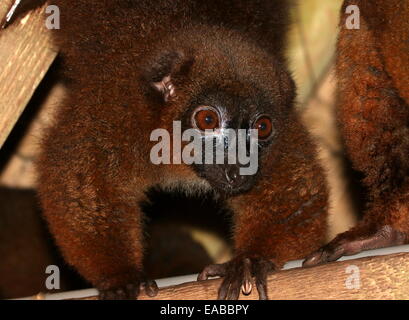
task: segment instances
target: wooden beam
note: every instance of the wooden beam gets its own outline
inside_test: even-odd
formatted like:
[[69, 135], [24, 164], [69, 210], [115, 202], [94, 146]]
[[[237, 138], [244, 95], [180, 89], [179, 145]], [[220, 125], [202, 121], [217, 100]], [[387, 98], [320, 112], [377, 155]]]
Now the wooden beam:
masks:
[[[0, 149], [29, 101], [38, 85], [43, 78], [58, 53], [51, 45], [50, 33], [45, 26], [45, 22], [44, 15], [45, 5], [28, 13], [20, 19], [18, 19], [6, 29], [0, 29]], [[0, 2], [0, 20], [2, 21], [12, 4], [13, 0], [4, 0]]]
[[[344, 300], [353, 300], [366, 299], [370, 300], [383, 299], [409, 299], [409, 253], [398, 253], [390, 255], [369, 257], [332, 263], [311, 268], [297, 268], [274, 273], [268, 277], [268, 293], [271, 300], [327, 299]], [[217, 291], [222, 279], [216, 279], [200, 282], [191, 282], [160, 289], [159, 293], [154, 299], [159, 300], [212, 300], [217, 298]], [[259, 298], [255, 289], [249, 297], [241, 295], [240, 299], [246, 299], [253, 300]], [[139, 299], [152, 299], [142, 293]], [[88, 297], [83, 300], [95, 300], [97, 297]]]

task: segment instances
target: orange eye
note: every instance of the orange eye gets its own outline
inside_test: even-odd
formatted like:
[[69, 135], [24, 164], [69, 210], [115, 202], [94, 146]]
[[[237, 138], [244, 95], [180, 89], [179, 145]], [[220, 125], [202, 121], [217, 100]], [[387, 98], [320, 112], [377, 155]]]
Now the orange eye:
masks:
[[207, 129], [212, 130], [219, 127], [219, 116], [217, 112], [217, 111], [212, 108], [208, 107], [203, 107], [196, 111], [193, 117], [194, 123], [198, 129], [203, 130], [203, 131]]
[[269, 137], [271, 135], [272, 131], [272, 123], [270, 118], [266, 116], [261, 116], [260, 118], [256, 120], [253, 126], [253, 129], [257, 129], [258, 131], [258, 138], [261, 139], [265, 139]]

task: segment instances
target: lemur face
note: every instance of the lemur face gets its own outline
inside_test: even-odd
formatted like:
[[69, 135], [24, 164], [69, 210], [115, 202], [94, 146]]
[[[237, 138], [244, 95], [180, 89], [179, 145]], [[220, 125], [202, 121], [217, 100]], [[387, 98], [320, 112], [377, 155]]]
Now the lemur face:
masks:
[[[183, 121], [183, 129], [192, 128], [199, 132], [203, 152], [201, 163], [192, 165], [196, 173], [203, 178], [219, 193], [230, 195], [241, 193], [249, 190], [257, 180], [259, 171], [260, 159], [264, 153], [268, 151], [270, 147], [274, 142], [274, 138], [277, 132], [271, 106], [261, 93], [257, 96], [247, 97], [240, 96], [234, 93], [215, 87], [206, 89], [191, 100], [188, 107], [182, 117]], [[206, 155], [210, 148], [211, 153]]]
[[[263, 160], [274, 147], [274, 143], [284, 129], [283, 125], [293, 102], [294, 88], [291, 78], [282, 66], [267, 55], [252, 46], [241, 45], [237, 47], [237, 42], [230, 43], [226, 40], [213, 43], [199, 44], [195, 47], [165, 50], [155, 58], [150, 72], [151, 86], [161, 97], [161, 103], [153, 107], [160, 116], [158, 122], [164, 127], [170, 128], [173, 120], [182, 121], [182, 130], [193, 129], [197, 131], [202, 152], [200, 162], [191, 163], [192, 173], [199, 178], [204, 179], [220, 194], [233, 195], [248, 191], [254, 186], [258, 179]], [[194, 41], [188, 41], [191, 46]]]

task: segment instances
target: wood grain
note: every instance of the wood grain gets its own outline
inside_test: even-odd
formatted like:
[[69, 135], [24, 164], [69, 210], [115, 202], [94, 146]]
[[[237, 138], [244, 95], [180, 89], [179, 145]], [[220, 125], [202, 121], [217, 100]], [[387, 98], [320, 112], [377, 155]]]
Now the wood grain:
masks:
[[[370, 257], [331, 263], [313, 268], [296, 268], [271, 274], [268, 280], [268, 291], [270, 300], [285, 300], [316, 299], [355, 300], [366, 299], [370, 300], [385, 299], [409, 299], [409, 253], [400, 253], [391, 255]], [[211, 300], [217, 298], [217, 291], [222, 279], [215, 279], [201, 282], [192, 282], [160, 289], [159, 293], [154, 299], [161, 300]], [[359, 272], [359, 289], [349, 289], [347, 280], [352, 274], [347, 272], [349, 267]], [[246, 299], [253, 300], [259, 298], [255, 290], [248, 296], [241, 295], [240, 299]], [[139, 299], [153, 299], [142, 293]], [[97, 297], [90, 297], [83, 300], [93, 300]], [[358, 284], [354, 281], [348, 284]]]
[[[52, 47], [50, 39], [50, 33], [45, 26], [44, 13], [45, 5], [29, 13], [16, 21], [6, 29], [0, 29], [0, 147], [2, 146], [33, 94], [38, 85], [43, 78], [57, 54], [57, 51]], [[0, 2], [0, 20], [4, 18], [13, 1], [9, 0], [4, 0]]]

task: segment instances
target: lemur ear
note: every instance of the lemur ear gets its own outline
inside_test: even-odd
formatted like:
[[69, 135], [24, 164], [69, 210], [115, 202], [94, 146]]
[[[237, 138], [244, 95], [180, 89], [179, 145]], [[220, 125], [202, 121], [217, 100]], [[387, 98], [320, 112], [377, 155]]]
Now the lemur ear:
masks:
[[163, 77], [162, 81], [156, 82], [152, 82], [151, 84], [153, 88], [163, 95], [163, 98], [165, 102], [167, 102], [172, 98], [176, 97], [176, 93], [174, 84], [173, 84], [171, 79], [171, 75], [170, 74]]
[[152, 88], [161, 95], [166, 103], [177, 96], [177, 86], [175, 85], [176, 81], [188, 73], [193, 62], [193, 59], [188, 58], [185, 53], [178, 51], [169, 51], [163, 52], [154, 61], [150, 66], [150, 69], [148, 79]]

